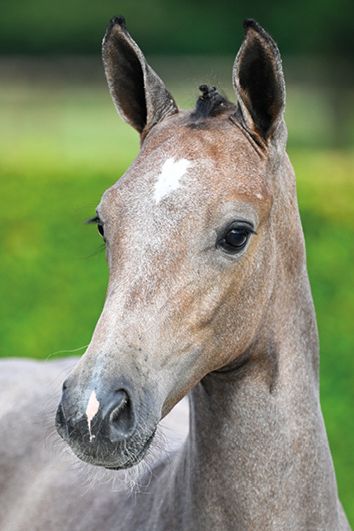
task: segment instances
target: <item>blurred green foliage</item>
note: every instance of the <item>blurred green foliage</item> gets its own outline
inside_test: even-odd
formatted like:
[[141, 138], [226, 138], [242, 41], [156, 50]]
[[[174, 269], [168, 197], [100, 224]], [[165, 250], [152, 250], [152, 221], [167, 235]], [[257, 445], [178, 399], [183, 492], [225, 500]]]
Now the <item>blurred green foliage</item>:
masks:
[[256, 19], [273, 34], [285, 54], [314, 54], [353, 57], [354, 49], [354, 34], [353, 29], [354, 7], [352, 0], [338, 0], [334, 5], [333, 0], [299, 0], [292, 2], [273, 0], [270, 4], [261, 0], [236, 1], [232, 0], [204, 0], [200, 2], [188, 0], [147, 0], [143, 2], [136, 0], [106, 0], [102, 2], [78, 0], [63, 0], [59, 2], [49, 2], [45, 0], [16, 0], [16, 2], [2, 2], [0, 22], [0, 49], [4, 53], [31, 54], [36, 53], [90, 53], [98, 51], [102, 36], [109, 19], [116, 15], [125, 15], [131, 31], [140, 36], [148, 53], [183, 53], [222, 54], [233, 53], [241, 38], [241, 24], [243, 19], [251, 17]]

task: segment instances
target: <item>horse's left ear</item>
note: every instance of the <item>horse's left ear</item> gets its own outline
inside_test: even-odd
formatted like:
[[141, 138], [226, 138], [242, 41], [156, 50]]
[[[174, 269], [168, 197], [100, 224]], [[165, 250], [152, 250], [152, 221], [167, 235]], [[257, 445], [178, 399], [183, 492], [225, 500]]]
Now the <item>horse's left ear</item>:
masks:
[[169, 115], [176, 113], [178, 109], [173, 98], [166, 88], [163, 82], [146, 61], [144, 55], [127, 30], [124, 17], [114, 17], [107, 29], [102, 46], [103, 63], [108, 84], [113, 101], [118, 111], [127, 122], [131, 125], [144, 137], [154, 125]]
[[238, 100], [238, 107], [241, 112], [245, 126], [251, 131], [259, 135], [266, 141], [270, 138], [283, 118], [285, 102], [285, 85], [280, 55], [277, 45], [264, 29], [253, 20], [245, 20], [244, 27], [246, 32], [244, 40], [238, 53], [233, 68], [233, 82]]

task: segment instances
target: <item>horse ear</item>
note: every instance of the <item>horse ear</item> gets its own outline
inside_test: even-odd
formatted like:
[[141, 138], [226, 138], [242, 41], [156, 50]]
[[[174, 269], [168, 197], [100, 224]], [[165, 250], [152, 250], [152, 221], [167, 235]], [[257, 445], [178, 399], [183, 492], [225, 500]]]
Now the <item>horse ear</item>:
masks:
[[136, 129], [144, 137], [152, 127], [167, 116], [179, 112], [174, 100], [159, 77], [147, 63], [143, 54], [128, 32], [124, 17], [115, 17], [111, 21], [106, 31], [102, 46], [103, 63], [110, 92], [114, 103], [118, 111], [126, 121]]
[[265, 140], [271, 137], [277, 126], [282, 121], [285, 104], [285, 85], [280, 54], [276, 44], [263, 28], [253, 20], [244, 21], [245, 37], [235, 61], [233, 69], [233, 82], [238, 100], [238, 107], [241, 112], [244, 123], [247, 128], [259, 135]]

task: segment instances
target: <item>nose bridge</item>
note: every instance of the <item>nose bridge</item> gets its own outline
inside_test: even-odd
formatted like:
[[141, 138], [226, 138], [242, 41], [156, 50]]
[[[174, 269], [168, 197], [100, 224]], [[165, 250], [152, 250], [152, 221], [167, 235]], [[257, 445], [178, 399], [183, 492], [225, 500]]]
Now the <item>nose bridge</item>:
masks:
[[138, 358], [140, 352], [149, 352], [159, 348], [159, 342], [166, 326], [171, 322], [170, 316], [171, 308], [176, 302], [170, 295], [178, 291], [171, 282], [161, 289], [158, 289], [157, 283], [150, 282], [150, 275], [140, 275], [132, 274], [133, 278], [132, 282], [115, 282], [111, 279], [104, 306], [95, 328], [87, 353], [88, 356], [106, 356], [110, 353], [119, 353], [124, 357], [125, 353], [134, 353]]
[[156, 360], [151, 359], [158, 357], [159, 331], [159, 326], [153, 315], [150, 320], [145, 317], [143, 309], [139, 307], [129, 310], [122, 308], [121, 297], [117, 298], [111, 296], [106, 302], [97, 324], [92, 338], [86, 352], [76, 367], [75, 375], [77, 387], [81, 389], [81, 393], [105, 385], [114, 378], [117, 386], [128, 387], [132, 385], [138, 389], [144, 387], [147, 381], [155, 377]]
[[126, 301], [129, 296], [129, 292], [118, 287], [109, 289], [103, 309], [97, 323], [89, 346], [87, 350], [87, 355], [108, 355], [112, 352], [122, 352], [133, 349], [140, 350], [142, 341], [142, 324], [144, 320], [137, 304], [132, 308], [127, 308]]

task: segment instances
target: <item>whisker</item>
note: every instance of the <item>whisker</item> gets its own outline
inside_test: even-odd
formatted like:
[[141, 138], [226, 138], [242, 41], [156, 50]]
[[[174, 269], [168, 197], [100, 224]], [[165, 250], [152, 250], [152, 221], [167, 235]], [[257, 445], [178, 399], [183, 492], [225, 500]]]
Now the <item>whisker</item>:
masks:
[[69, 349], [59, 350], [54, 352], [50, 354], [45, 358], [43, 359], [47, 360], [51, 358], [60, 354], [74, 353], [79, 351], [88, 347], [89, 344], [87, 344], [80, 347], [78, 347], [74, 349]]

